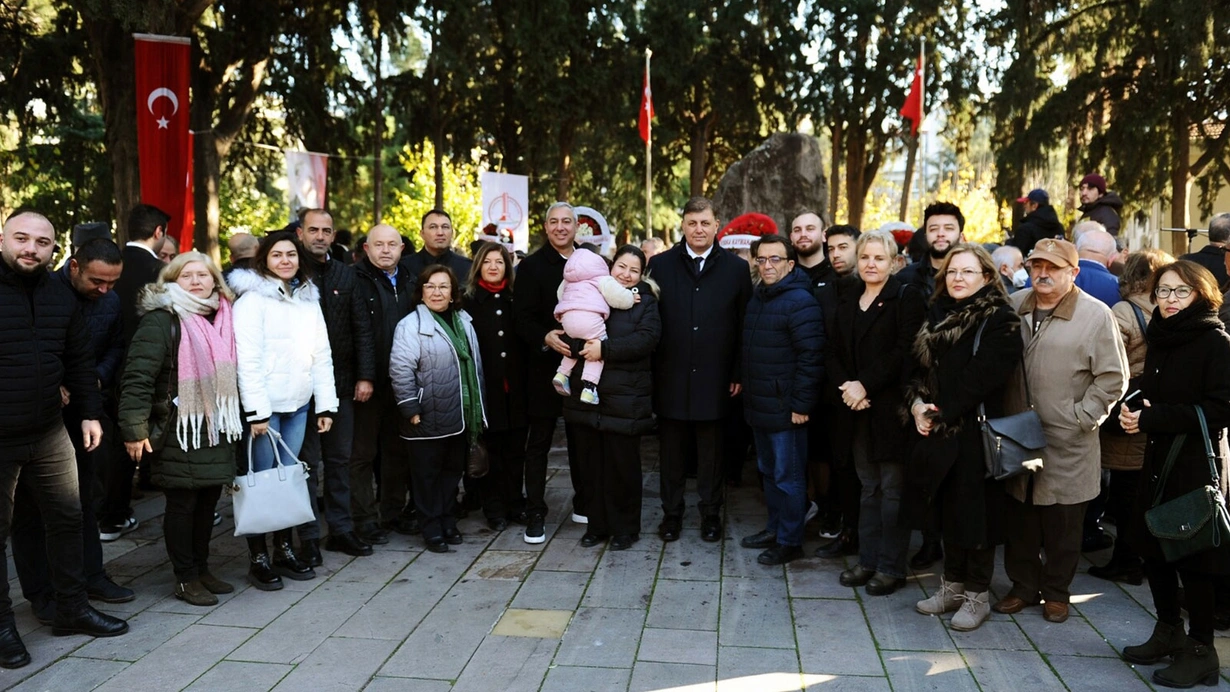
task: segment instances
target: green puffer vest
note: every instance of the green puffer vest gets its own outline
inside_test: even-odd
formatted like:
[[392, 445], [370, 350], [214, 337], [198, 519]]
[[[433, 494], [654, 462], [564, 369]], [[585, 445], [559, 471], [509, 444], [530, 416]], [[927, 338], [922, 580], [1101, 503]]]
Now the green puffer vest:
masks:
[[152, 482], [163, 488], [193, 489], [232, 483], [236, 473], [235, 444], [223, 440], [218, 445], [186, 450], [180, 446], [175, 434], [177, 382], [176, 368], [178, 320], [165, 309], [153, 309], [142, 317], [128, 350], [119, 399], [118, 423], [122, 439], [127, 442], [148, 439], [155, 452], [142, 460], [152, 459]]

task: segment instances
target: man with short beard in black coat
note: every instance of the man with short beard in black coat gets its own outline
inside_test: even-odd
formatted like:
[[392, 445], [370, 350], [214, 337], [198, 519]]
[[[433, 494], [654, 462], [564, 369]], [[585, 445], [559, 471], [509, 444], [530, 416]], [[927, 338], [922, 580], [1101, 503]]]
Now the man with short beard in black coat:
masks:
[[[317, 520], [298, 526], [301, 545], [299, 556], [311, 566], [321, 565], [319, 515], [323, 513], [330, 531], [324, 549], [358, 557], [372, 554], [372, 547], [356, 536], [351, 512], [349, 462], [352, 451], [355, 402], [365, 402], [370, 399], [376, 374], [371, 325], [357, 289], [357, 277], [353, 268], [328, 255], [335, 238], [332, 215], [323, 209], [314, 209], [304, 213], [298, 235], [309, 255], [300, 259], [319, 288], [321, 308], [329, 336], [339, 406], [329, 432], [317, 435], [315, 425], [309, 422], [301, 455], [316, 471], [309, 475], [309, 491], [317, 510]], [[316, 501], [316, 488], [323, 462], [324, 497]]]
[[[101, 442], [101, 400], [87, 328], [72, 291], [47, 273], [56, 244], [53, 226], [43, 215], [25, 210], [6, 220], [0, 240], [0, 334], [0, 452], [0, 493], [12, 499], [19, 480], [25, 477], [45, 524], [50, 571], [57, 603], [52, 629], [53, 635], [83, 634], [112, 637], [128, 631], [127, 622], [94, 610], [88, 603], [83, 568], [82, 519], [74, 450], [62, 418], [63, 390], [80, 408], [83, 445], [90, 452]], [[0, 563], [0, 668], [18, 668], [30, 663], [30, 657], [19, 636], [13, 614], [6, 566]], [[0, 509], [0, 552], [9, 537], [13, 515], [11, 503]]]
[[679, 540], [684, 509], [685, 462], [694, 444], [696, 448], [699, 507], [702, 518], [702, 539], [708, 542], [721, 541], [724, 486], [722, 478], [722, 423], [730, 399], [741, 391], [740, 358], [740, 332], [752, 287], [746, 261], [714, 244], [719, 225], [711, 200], [695, 196], [683, 209], [682, 233], [685, 241], [649, 260], [649, 275], [661, 285], [660, 310], [663, 329], [655, 360], [655, 407], [659, 420], [661, 447], [660, 491], [665, 515], [658, 531], [664, 541]]

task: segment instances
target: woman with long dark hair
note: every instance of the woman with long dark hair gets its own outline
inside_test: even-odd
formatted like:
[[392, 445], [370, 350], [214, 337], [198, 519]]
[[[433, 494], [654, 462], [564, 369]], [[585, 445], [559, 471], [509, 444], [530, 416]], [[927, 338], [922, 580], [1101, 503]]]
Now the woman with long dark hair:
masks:
[[[292, 231], [277, 231], [262, 238], [249, 269], [235, 269], [227, 280], [239, 296], [234, 313], [240, 395], [250, 430], [252, 455], [248, 462], [255, 472], [274, 468], [275, 461], [274, 442], [266, 433], [276, 431], [296, 457], [300, 453], [307, 425], [309, 403], [314, 397], [318, 432], [328, 432], [338, 405], [334, 381], [331, 349], [317, 289], [301, 263], [305, 251]], [[297, 557], [291, 547], [292, 527], [274, 532], [274, 549], [271, 561], [264, 535], [248, 537], [250, 556], [249, 581], [260, 590], [282, 589], [281, 575], [298, 581], [315, 578], [315, 570]], [[296, 463], [290, 459], [282, 459], [283, 464]]]
[[587, 361], [605, 360], [605, 371], [598, 385], [599, 402], [596, 406], [579, 400], [581, 368], [573, 369], [572, 395], [565, 399], [563, 413], [565, 420], [573, 425], [578, 464], [584, 466], [588, 501], [587, 530], [581, 540], [582, 546], [591, 547], [610, 539], [610, 550], [626, 550], [639, 539], [642, 497], [642, 480], [640, 446], [642, 436], [653, 427], [652, 381], [652, 356], [662, 332], [657, 303], [657, 286], [644, 274], [646, 262], [643, 252], [634, 245], [624, 245], [616, 253], [609, 273], [621, 286], [637, 293], [637, 302], [629, 309], [612, 309], [606, 323], [607, 339], [586, 341], [580, 349], [580, 356]]
[[[1160, 504], [1217, 481], [1224, 494], [1226, 490], [1225, 458], [1218, 458], [1212, 470], [1205, 449], [1218, 450], [1230, 417], [1230, 341], [1217, 315], [1223, 299], [1211, 272], [1193, 262], [1180, 260], [1155, 270], [1151, 286], [1156, 308], [1145, 332], [1148, 346], [1142, 374], [1131, 381], [1128, 391], [1141, 393], [1119, 406], [1118, 421], [1127, 435], [1146, 434], [1147, 442], [1133, 513], [1116, 519], [1142, 558], [1158, 617], [1151, 637], [1142, 645], [1125, 647], [1121, 656], [1130, 662], [1149, 666], [1171, 656], [1174, 663], [1153, 673], [1152, 681], [1167, 687], [1189, 688], [1198, 683], [1215, 685], [1220, 667], [1214, 643], [1215, 578], [1230, 574], [1230, 542], [1223, 536], [1219, 546], [1168, 563], [1156, 538], [1148, 530], [1143, 519], [1160, 491]], [[1188, 633], [1184, 633], [1181, 608], [1186, 609], [1190, 619]], [[1180, 579], [1185, 592], [1182, 604], [1179, 597]], [[1206, 425], [1202, 425], [1197, 406], [1202, 409]]]

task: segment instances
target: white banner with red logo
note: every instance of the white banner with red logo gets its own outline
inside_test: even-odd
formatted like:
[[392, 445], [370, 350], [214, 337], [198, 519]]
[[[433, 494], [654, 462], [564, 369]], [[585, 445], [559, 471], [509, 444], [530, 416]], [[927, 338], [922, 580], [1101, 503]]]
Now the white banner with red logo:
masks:
[[528, 197], [528, 176], [488, 172], [483, 172], [480, 178], [482, 197], [482, 224], [477, 239], [501, 243], [512, 252], [519, 250], [527, 253], [529, 248]]

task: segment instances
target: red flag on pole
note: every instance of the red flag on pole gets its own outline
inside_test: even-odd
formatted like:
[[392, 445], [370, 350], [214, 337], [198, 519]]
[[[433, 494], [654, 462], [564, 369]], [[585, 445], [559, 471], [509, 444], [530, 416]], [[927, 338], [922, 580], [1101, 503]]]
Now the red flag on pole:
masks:
[[647, 64], [646, 69], [638, 122], [640, 135], [641, 139], [647, 143], [650, 141], [651, 131], [651, 122], [655, 115], [653, 107], [649, 68]]
[[923, 97], [924, 93], [923, 84], [924, 58], [920, 48], [920, 53], [909, 93], [900, 112], [903, 117], [911, 120], [911, 136], [917, 136], [918, 129], [923, 119]]
[[138, 147], [142, 202], [159, 208], [171, 216], [166, 233], [178, 239], [181, 251], [191, 249], [193, 230], [192, 165], [192, 142], [189, 130], [190, 39], [178, 37], [135, 34], [135, 69]]

